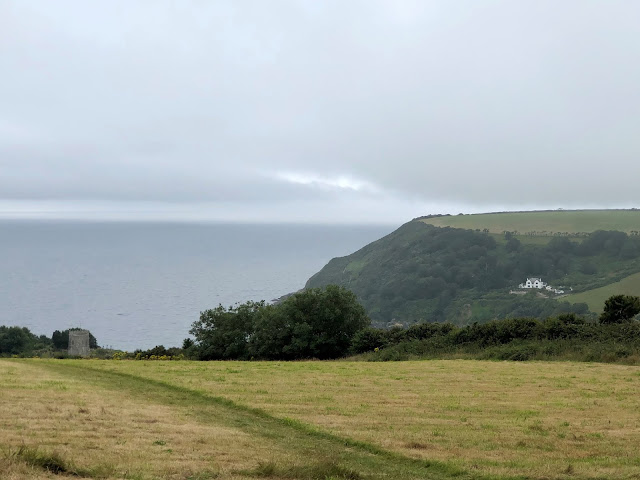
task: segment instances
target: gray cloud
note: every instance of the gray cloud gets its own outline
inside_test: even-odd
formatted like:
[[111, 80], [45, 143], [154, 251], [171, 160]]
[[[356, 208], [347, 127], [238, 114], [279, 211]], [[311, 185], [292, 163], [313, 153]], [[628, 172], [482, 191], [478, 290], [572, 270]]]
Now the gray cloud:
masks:
[[249, 219], [259, 210], [274, 220], [309, 218], [361, 219], [368, 208], [383, 210], [390, 222], [427, 209], [478, 211], [499, 207], [630, 206], [640, 203], [637, 193], [640, 105], [637, 87], [640, 82], [640, 5], [626, 1], [474, 1], [229, 2], [108, 1], [0, 1], [0, 210], [15, 212], [17, 202], [34, 201], [88, 206], [109, 202], [136, 211], [135, 202], [151, 202], [157, 211], [196, 208]]

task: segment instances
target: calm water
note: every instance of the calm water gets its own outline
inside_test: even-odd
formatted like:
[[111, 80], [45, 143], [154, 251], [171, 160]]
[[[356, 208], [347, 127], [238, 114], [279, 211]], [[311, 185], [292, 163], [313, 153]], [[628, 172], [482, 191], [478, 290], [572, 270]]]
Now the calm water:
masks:
[[394, 230], [388, 226], [326, 226], [111, 223], [88, 223], [0, 221], [0, 324], [25, 326], [35, 333], [50, 336], [53, 330], [79, 326], [90, 329], [101, 345], [130, 350], [158, 345], [179, 346], [201, 311], [222, 304], [226, 306], [239, 301], [271, 299], [303, 287], [307, 279], [334, 257], [348, 254]]

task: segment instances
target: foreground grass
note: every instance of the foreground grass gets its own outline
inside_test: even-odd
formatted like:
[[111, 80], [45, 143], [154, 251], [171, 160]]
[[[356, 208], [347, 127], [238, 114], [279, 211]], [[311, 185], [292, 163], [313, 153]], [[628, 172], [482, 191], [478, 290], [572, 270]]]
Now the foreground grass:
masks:
[[[0, 412], [0, 445], [13, 453], [21, 445], [58, 455], [68, 464], [67, 471], [107, 478], [348, 478], [468, 478], [517, 476], [531, 478], [637, 478], [640, 474], [640, 417], [640, 368], [602, 364], [481, 362], [459, 360], [385, 363], [345, 362], [151, 362], [0, 360], [0, 402], [11, 407]], [[25, 469], [46, 479], [54, 474], [10, 454], [3, 459], [15, 478], [41, 478], [25, 473]]]
[[[413, 459], [381, 448], [375, 445], [337, 436], [291, 419], [279, 419], [262, 410], [238, 404], [209, 392], [193, 390], [172, 382], [153, 378], [155, 373], [161, 373], [168, 364], [135, 362], [144, 369], [148, 367], [155, 372], [148, 376], [142, 371], [115, 371], [108, 367], [121, 365], [117, 362], [35, 360], [0, 360], [0, 446], [5, 453], [0, 458], [0, 470], [2, 479], [51, 478], [61, 475], [80, 477], [149, 479], [158, 478], [194, 479], [218, 478], [351, 479], [400, 478], [415, 479], [484, 478], [476, 473], [467, 473], [446, 464]], [[204, 364], [180, 362], [185, 371]]]
[[563, 299], [573, 303], [579, 303], [583, 302], [588, 304], [590, 310], [600, 314], [603, 310], [605, 301], [613, 295], [617, 295], [622, 294], [627, 295], [640, 296], [640, 273], [638, 273], [624, 278], [617, 282], [598, 288], [575, 294], [568, 295]]
[[388, 363], [344, 362], [225, 362], [189, 363], [97, 362], [98, 368], [151, 378], [228, 398], [238, 403], [261, 409], [280, 418], [292, 418], [340, 436], [366, 442], [408, 457], [438, 460], [465, 470], [490, 475], [526, 475], [532, 478], [621, 478], [640, 475], [640, 453], [636, 450], [640, 440], [640, 369], [629, 366], [555, 362], [512, 363], [453, 360]]
[[231, 474], [234, 470], [251, 469], [257, 462], [285, 458], [287, 454], [276, 446], [267, 444], [237, 428], [213, 422], [199, 422], [186, 410], [144, 398], [113, 380], [113, 388], [103, 389], [95, 380], [86, 382], [87, 372], [75, 370], [61, 374], [43, 367], [44, 362], [0, 361], [0, 463], [0, 478], [18, 479], [27, 478], [55, 478], [56, 474], [68, 474], [82, 477], [143, 479], [148, 478], [211, 478], [222, 473]]
[[517, 231], [523, 234], [531, 231], [553, 233], [557, 232], [578, 233], [599, 230], [615, 230], [629, 233], [637, 229], [640, 222], [640, 211], [636, 210], [567, 210], [560, 211], [517, 212], [507, 213], [462, 215], [458, 215], [443, 217], [436, 217], [423, 220], [427, 224], [442, 227], [448, 226], [456, 228], [475, 229], [482, 229], [486, 228], [492, 233], [501, 234], [505, 231]]

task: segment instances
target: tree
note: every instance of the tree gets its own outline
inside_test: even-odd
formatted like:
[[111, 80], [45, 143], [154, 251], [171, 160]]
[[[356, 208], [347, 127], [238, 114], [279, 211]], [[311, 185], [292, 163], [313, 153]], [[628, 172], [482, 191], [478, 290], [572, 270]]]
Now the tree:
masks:
[[369, 325], [370, 321], [354, 293], [341, 286], [329, 285], [323, 288], [313, 288], [299, 292], [284, 300], [281, 304], [261, 312], [251, 342], [251, 350], [255, 356], [263, 358], [317, 358], [322, 359], [337, 358], [347, 354], [353, 338], [358, 331]]
[[52, 341], [54, 348], [59, 349], [68, 349], [68, 330], [66, 336], [60, 330], [55, 330], [52, 335]]
[[0, 326], [0, 356], [9, 355], [33, 355], [39, 350], [51, 349], [51, 340], [44, 335], [38, 336], [34, 334], [27, 328], [14, 326], [10, 327], [4, 326]]
[[604, 310], [600, 317], [600, 323], [607, 324], [623, 323], [630, 320], [640, 312], [640, 297], [625, 295], [614, 295], [607, 299], [605, 302]]
[[264, 301], [256, 302], [251, 301], [226, 308], [221, 305], [215, 308], [201, 312], [199, 320], [193, 323], [190, 332], [195, 338], [199, 358], [203, 360], [222, 359], [248, 359], [248, 341], [253, 332], [256, 314], [266, 307]]
[[521, 246], [521, 242], [516, 238], [512, 237], [507, 240], [507, 241], [505, 245], [507, 252], [515, 252], [519, 250]]
[[32, 341], [33, 334], [26, 328], [0, 326], [0, 354], [16, 354], [23, 353], [29, 349], [30, 344]]
[[249, 344], [250, 355], [255, 358], [270, 359], [296, 359], [295, 354], [290, 347], [292, 343], [293, 335], [293, 325], [281, 305], [269, 305], [257, 315], [255, 325], [254, 332], [250, 339]]
[[194, 322], [190, 331], [195, 339], [195, 348], [200, 359], [247, 359], [251, 358], [282, 359], [317, 358], [321, 359], [336, 358], [347, 354], [353, 337], [356, 332], [369, 325], [370, 321], [355, 295], [343, 287], [331, 285], [323, 288], [312, 288], [292, 295], [277, 305], [266, 305], [264, 301], [246, 303], [227, 308], [221, 305], [214, 309], [202, 312], [198, 321]]

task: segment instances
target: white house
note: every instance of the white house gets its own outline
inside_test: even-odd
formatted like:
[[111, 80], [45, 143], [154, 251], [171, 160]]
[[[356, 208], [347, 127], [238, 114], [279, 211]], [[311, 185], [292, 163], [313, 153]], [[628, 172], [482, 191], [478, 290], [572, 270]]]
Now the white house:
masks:
[[531, 278], [527, 278], [526, 282], [519, 285], [519, 288], [523, 288], [530, 289], [534, 288], [537, 289], [543, 289], [547, 284], [543, 282], [541, 278], [533, 277]]

